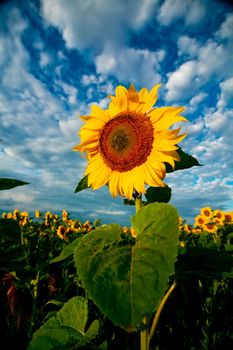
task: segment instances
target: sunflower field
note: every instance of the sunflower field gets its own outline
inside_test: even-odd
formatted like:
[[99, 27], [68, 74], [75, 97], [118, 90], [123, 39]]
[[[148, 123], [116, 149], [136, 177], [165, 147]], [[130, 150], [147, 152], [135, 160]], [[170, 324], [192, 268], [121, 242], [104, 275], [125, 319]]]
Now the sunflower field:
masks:
[[[132, 333], [127, 332], [110, 321], [89, 298], [80, 281], [73, 255], [74, 250], [80, 240], [95, 230], [107, 228], [98, 221], [81, 223], [78, 219], [70, 219], [65, 209], [60, 216], [51, 212], [41, 213], [36, 210], [33, 218], [25, 211], [21, 212], [17, 209], [13, 212], [3, 213], [0, 223], [1, 236], [0, 303], [1, 338], [5, 348], [14, 349], [138, 349], [137, 340], [140, 329]], [[179, 251], [174, 276], [170, 276], [170, 286], [175, 277], [177, 284], [161, 314], [157, 329], [151, 344], [152, 349], [169, 349], [175, 347], [182, 349], [227, 349], [231, 347], [233, 326], [232, 302], [233, 294], [231, 274], [229, 270], [232, 265], [231, 253], [233, 249], [233, 213], [207, 208], [202, 208], [193, 225], [186, 224], [185, 220], [179, 217]], [[127, 241], [134, 240], [137, 232], [131, 227], [121, 227], [122, 238]]]
[[[160, 83], [149, 91], [143, 87], [138, 93], [132, 83], [128, 89], [120, 85], [116, 89], [116, 96], [109, 96], [110, 102], [107, 110], [91, 104], [90, 115], [80, 117], [84, 123], [79, 132], [80, 143], [72, 149], [86, 154], [87, 165], [82, 178], [75, 189], [76, 194], [88, 188], [96, 190], [106, 185], [113, 197], [119, 196], [123, 198], [123, 205], [135, 206], [135, 215], [131, 217], [131, 227], [122, 227], [116, 223], [105, 225], [98, 220], [82, 222], [78, 219], [71, 219], [64, 209], [60, 216], [50, 212], [40, 213], [37, 209], [33, 218], [25, 211], [16, 210], [2, 214], [0, 222], [0, 336], [4, 349], [53, 350], [97, 349], [108, 350], [160, 350], [177, 348], [187, 350], [233, 349], [233, 255], [233, 212], [225, 212], [208, 207], [202, 208], [191, 226], [179, 215], [177, 209], [168, 203], [173, 191], [164, 181], [166, 174], [200, 165], [197, 159], [183, 151], [178, 144], [187, 136], [176, 124], [187, 120], [180, 113], [184, 112], [184, 107], [153, 107], [157, 100]], [[0, 191], [28, 184], [19, 180], [2, 178], [0, 182]]]

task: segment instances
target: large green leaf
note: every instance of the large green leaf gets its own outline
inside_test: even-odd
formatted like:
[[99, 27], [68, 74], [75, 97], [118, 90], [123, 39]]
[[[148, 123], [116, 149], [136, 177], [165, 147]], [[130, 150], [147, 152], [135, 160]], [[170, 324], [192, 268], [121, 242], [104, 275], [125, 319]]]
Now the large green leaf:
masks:
[[170, 164], [166, 163], [165, 162], [166, 168], [166, 172], [169, 173], [179, 170], [181, 170], [193, 167], [194, 166], [201, 166], [201, 164], [199, 164], [198, 160], [192, 156], [186, 153], [179, 147], [179, 148], [177, 151], [180, 157], [180, 161], [176, 162], [175, 163], [175, 168], [173, 169]]
[[11, 189], [15, 187], [25, 185], [30, 183], [14, 179], [6, 178], [0, 178], [0, 190], [4, 190]]
[[169, 276], [174, 273], [174, 265], [177, 253], [178, 237], [178, 215], [176, 209], [167, 204], [154, 203], [140, 209], [136, 216], [132, 220], [134, 228], [138, 234], [136, 241], [131, 238], [127, 235], [122, 235], [122, 230], [120, 226], [115, 224], [103, 228], [99, 228], [82, 238], [79, 244], [75, 250], [75, 256], [74, 256], [78, 274], [89, 296], [97, 305], [105, 315], [115, 323], [128, 331], [133, 331], [145, 315], [150, 314], [157, 309], [159, 303], [163, 295], [167, 288]]
[[[45, 350], [69, 349], [73, 348], [75, 343], [75, 349], [91, 342], [90, 337], [86, 337], [85, 329], [88, 317], [88, 309], [87, 300], [81, 297], [77, 296], [69, 300], [56, 315], [52, 317], [38, 330], [34, 334], [32, 340], [29, 345], [28, 350], [38, 350], [47, 349]], [[95, 322], [94, 326], [91, 325], [91, 331], [89, 331], [92, 337], [96, 336], [98, 332], [98, 327]]]
[[89, 188], [88, 183], [88, 177], [87, 175], [83, 177], [78, 184], [75, 190], [75, 194], [76, 193]]

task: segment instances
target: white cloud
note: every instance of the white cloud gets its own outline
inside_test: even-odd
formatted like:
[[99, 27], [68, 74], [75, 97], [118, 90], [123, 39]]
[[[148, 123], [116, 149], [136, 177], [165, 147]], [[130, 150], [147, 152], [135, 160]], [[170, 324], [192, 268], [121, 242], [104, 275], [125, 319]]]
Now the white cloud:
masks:
[[62, 132], [66, 137], [72, 141], [74, 140], [74, 139], [73, 135], [75, 134], [76, 135], [78, 130], [79, 130], [81, 125], [81, 121], [79, 117], [78, 116], [74, 118], [70, 118], [66, 120], [60, 120], [59, 122], [59, 126]]
[[97, 56], [95, 60], [97, 72], [102, 74], [109, 75], [113, 75], [120, 81], [125, 81], [130, 82], [134, 84], [144, 85], [150, 88], [157, 83], [161, 82], [160, 69], [160, 63], [166, 55], [164, 50], [153, 51], [130, 48], [125, 49], [117, 50], [117, 52], [108, 50], [104, 52]]
[[233, 101], [233, 77], [230, 78], [220, 83], [220, 85], [221, 93], [220, 98], [218, 102], [218, 107], [220, 108], [224, 107], [229, 103]]
[[184, 36], [179, 37], [178, 42], [178, 56], [187, 55], [191, 58], [195, 58], [197, 55], [199, 51], [200, 47], [200, 45], [195, 38], [192, 38], [186, 35], [182, 35]]
[[188, 61], [181, 64], [176, 71], [168, 74], [168, 81], [166, 85], [168, 91], [166, 96], [169, 101], [179, 99], [187, 99], [195, 93], [212, 78], [216, 78], [220, 80], [225, 77], [231, 76], [233, 72], [233, 67], [231, 64], [231, 50], [229, 45], [224, 46], [221, 42], [220, 44], [212, 40], [208, 40], [204, 45], [200, 46], [197, 56], [197, 59]]
[[178, 19], [183, 18], [187, 25], [194, 25], [198, 23], [203, 19], [206, 12], [205, 4], [198, 0], [165, 0], [162, 4], [159, 11], [158, 18], [159, 22], [163, 25], [170, 25], [174, 21]]
[[168, 101], [175, 100], [181, 98], [186, 98], [190, 97], [193, 93], [192, 86], [196, 87], [197, 83], [198, 83], [197, 76], [197, 72], [198, 68], [197, 63], [196, 61], [189, 61], [184, 63], [177, 69], [177, 70], [169, 75], [169, 78], [166, 87], [168, 91], [166, 97]]
[[62, 34], [68, 48], [76, 48], [80, 50], [91, 47], [93, 48], [102, 49], [107, 45], [118, 47], [127, 41], [127, 34], [130, 28], [135, 29], [141, 28], [153, 14], [153, 9], [157, 6], [158, 0], [150, 0], [142, 1], [138, 0], [118, 1], [99, 0], [99, 1], [92, 0], [80, 1], [71, 0], [67, 1], [59, 0], [42, 0], [42, 14], [48, 23], [58, 28]]
[[228, 39], [233, 40], [233, 13], [228, 13], [225, 20], [222, 24], [218, 32], [217, 33], [218, 36], [223, 39]]
[[2, 191], [1, 195], [1, 199], [7, 202], [9, 200], [14, 203], [13, 204], [15, 208], [22, 205], [23, 202], [28, 211], [28, 208], [33, 201], [35, 200], [37, 192], [31, 190], [31, 189], [28, 184], [27, 186], [29, 187], [27, 189], [25, 185], [25, 188], [22, 192], [22, 188], [18, 189], [14, 189], [10, 191]]
[[42, 68], [46, 67], [49, 63], [50, 65], [51, 59], [51, 58], [48, 53], [44, 52], [41, 52], [40, 55], [40, 61], [39, 63]]

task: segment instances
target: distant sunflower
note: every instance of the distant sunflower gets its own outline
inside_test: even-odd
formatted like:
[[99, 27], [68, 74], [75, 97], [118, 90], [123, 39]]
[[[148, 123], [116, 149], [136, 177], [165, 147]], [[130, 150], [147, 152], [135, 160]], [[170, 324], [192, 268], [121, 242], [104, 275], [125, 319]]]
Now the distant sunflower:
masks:
[[145, 184], [156, 187], [162, 187], [166, 186], [163, 181], [166, 174], [165, 162], [169, 163], [174, 168], [175, 162], [180, 160], [177, 150], [177, 145], [186, 135], [178, 135], [180, 128], [172, 130], [167, 129], [177, 122], [186, 121], [186, 119], [179, 114], [183, 111], [183, 107], [163, 107], [153, 108], [157, 98], [157, 92], [160, 85], [154, 86], [150, 92], [144, 87], [138, 93], [132, 84], [131, 84], [128, 90], [122, 86], [116, 87], [116, 96], [110, 96], [111, 101], [106, 111], [95, 105], [91, 105], [91, 112], [89, 116], [82, 116], [81, 119], [86, 123], [81, 128], [80, 134], [81, 143], [73, 148], [75, 151], [86, 152], [87, 156], [88, 162], [84, 175], [88, 175], [88, 186], [95, 190], [108, 183], [111, 194], [115, 197], [118, 195], [131, 199], [134, 191], [136, 191], [140, 194], [145, 193]]
[[227, 223], [231, 223], [233, 220], [233, 214], [230, 212], [225, 212], [224, 215], [224, 222]]
[[213, 213], [211, 208], [209, 207], [205, 207], [201, 209], [201, 215], [207, 219], [211, 220]]
[[204, 229], [209, 233], [216, 233], [217, 228], [216, 227], [214, 223], [205, 223], [204, 225]]
[[216, 209], [218, 210], [214, 210], [213, 215], [214, 217], [221, 220], [222, 219], [224, 219], [224, 213], [220, 210]]
[[203, 223], [206, 223], [206, 217], [205, 217], [201, 215], [197, 215], [195, 219], [195, 223], [194, 226], [197, 227], [201, 227], [205, 224]]

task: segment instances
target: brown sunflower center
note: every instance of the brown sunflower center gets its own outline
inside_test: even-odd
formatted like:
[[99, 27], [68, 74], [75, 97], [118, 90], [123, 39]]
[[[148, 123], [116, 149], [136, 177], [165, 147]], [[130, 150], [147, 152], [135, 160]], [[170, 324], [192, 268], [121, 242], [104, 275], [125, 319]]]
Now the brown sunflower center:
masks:
[[113, 170], [121, 172], [128, 171], [144, 163], [151, 152], [153, 145], [154, 138], [153, 133], [153, 126], [149, 118], [140, 112], [127, 111], [118, 114], [115, 118], [108, 121], [100, 131], [100, 136], [99, 143], [101, 156], [106, 164]]

